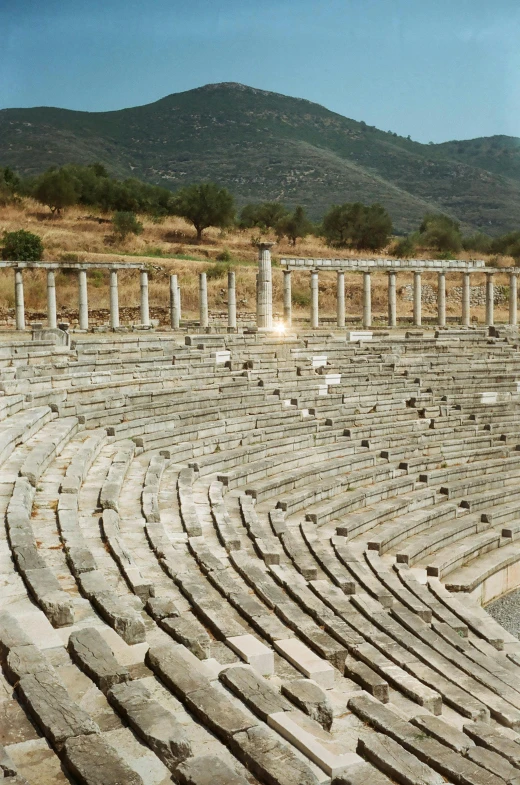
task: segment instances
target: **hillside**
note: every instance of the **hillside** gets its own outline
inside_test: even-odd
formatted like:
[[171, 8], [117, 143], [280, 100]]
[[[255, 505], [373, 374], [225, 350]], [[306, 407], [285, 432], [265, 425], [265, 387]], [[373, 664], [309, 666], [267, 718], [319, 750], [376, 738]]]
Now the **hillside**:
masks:
[[396, 229], [403, 232], [415, 228], [426, 211], [441, 210], [460, 220], [466, 230], [479, 229], [495, 235], [518, 227], [520, 219], [520, 141], [505, 136], [427, 146], [341, 116], [314, 103], [231, 83], [222, 83], [172, 95], [148, 105], [113, 112], [91, 113], [50, 108], [8, 109], [0, 111], [0, 165], [8, 165], [26, 175], [36, 174], [54, 164], [102, 162], [117, 177], [134, 176], [175, 189], [189, 182], [212, 179], [226, 186], [234, 193], [239, 204], [267, 199], [294, 205], [301, 202], [317, 219], [331, 203], [347, 201], [382, 202], [391, 213]]

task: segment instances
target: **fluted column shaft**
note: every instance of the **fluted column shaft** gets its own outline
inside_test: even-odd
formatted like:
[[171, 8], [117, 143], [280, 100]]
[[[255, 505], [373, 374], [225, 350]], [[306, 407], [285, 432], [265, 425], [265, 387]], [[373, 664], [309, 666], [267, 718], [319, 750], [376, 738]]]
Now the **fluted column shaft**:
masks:
[[413, 322], [416, 327], [420, 327], [422, 323], [422, 290], [421, 271], [414, 271], [413, 300]]
[[370, 329], [372, 325], [371, 300], [371, 273], [366, 270], [363, 274], [363, 327], [366, 329]]
[[388, 327], [395, 327], [397, 322], [396, 305], [396, 273], [392, 271], [388, 273]]
[[462, 326], [470, 326], [470, 272], [464, 272], [463, 275], [462, 300]]
[[207, 287], [207, 280], [206, 273], [199, 273], [199, 310], [200, 316], [199, 320], [201, 329], [206, 329], [209, 324], [208, 302]]
[[115, 329], [119, 327], [119, 313], [118, 290], [118, 275], [117, 270], [110, 270], [110, 328]]
[[516, 273], [510, 273], [509, 304], [509, 324], [513, 326], [517, 326], [517, 282], [518, 278]]
[[148, 279], [148, 273], [141, 269], [140, 276], [140, 303], [141, 325], [148, 326], [150, 325], [149, 310], [149, 302]]
[[438, 291], [437, 295], [438, 313], [438, 326], [442, 328], [446, 326], [446, 275], [444, 271], [440, 271], [438, 274]]
[[78, 293], [79, 317], [78, 321], [80, 330], [88, 330], [89, 323], [88, 318], [88, 301], [87, 278], [87, 270], [78, 270]]
[[257, 314], [257, 327], [263, 329], [272, 329], [272, 283], [271, 254], [270, 250], [273, 244], [267, 242], [258, 244]]
[[23, 276], [22, 269], [15, 269], [15, 312], [16, 330], [25, 330], [25, 316], [24, 299]]
[[236, 299], [236, 290], [235, 271], [228, 271], [228, 328], [231, 330], [236, 330], [237, 326]]
[[340, 329], [345, 327], [345, 276], [344, 271], [337, 271], [337, 325]]
[[493, 279], [494, 273], [486, 273], [486, 325], [491, 327], [494, 323], [494, 283]]
[[314, 269], [311, 273], [311, 300], [310, 323], [311, 328], [318, 328], [319, 324], [319, 286], [318, 271]]
[[291, 270], [283, 270], [283, 297], [284, 319], [284, 323], [286, 327], [290, 327], [292, 324], [292, 302], [291, 279]]
[[177, 274], [172, 274], [170, 277], [170, 320], [172, 329], [179, 329], [180, 323], [179, 291]]
[[48, 269], [47, 272], [47, 321], [49, 329], [56, 329], [57, 327], [56, 291], [55, 286], [55, 275], [54, 270]]

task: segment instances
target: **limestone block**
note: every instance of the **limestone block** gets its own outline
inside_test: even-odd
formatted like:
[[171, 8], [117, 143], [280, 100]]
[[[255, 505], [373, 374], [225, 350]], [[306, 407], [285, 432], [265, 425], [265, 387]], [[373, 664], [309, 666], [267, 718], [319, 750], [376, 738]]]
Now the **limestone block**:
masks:
[[176, 775], [182, 785], [248, 785], [248, 781], [241, 775], [232, 770], [222, 759], [215, 755], [204, 755], [190, 758], [179, 765], [176, 770]]
[[283, 656], [297, 669], [307, 677], [315, 681], [321, 686], [327, 689], [333, 687], [334, 683], [334, 668], [325, 660], [319, 657], [300, 641], [295, 638], [275, 641], [274, 645], [278, 652]]
[[158, 756], [168, 768], [173, 769], [191, 755], [191, 746], [183, 727], [173, 714], [152, 697], [147, 688], [139, 681], [114, 685], [108, 692], [108, 699], [124, 717], [136, 732]]
[[103, 737], [96, 735], [85, 735], [68, 739], [64, 746], [64, 758], [67, 766], [73, 775], [84, 785], [143, 785], [143, 779], [124, 762], [117, 752]]
[[232, 650], [237, 654], [256, 671], [262, 675], [270, 675], [274, 673], [274, 652], [251, 634], [244, 635], [227, 638], [226, 641]]
[[17, 685], [17, 691], [20, 699], [27, 708], [36, 722], [42, 729], [45, 735], [55, 747], [60, 748], [68, 738], [85, 734], [99, 734], [99, 729], [87, 713], [76, 704], [71, 698], [60, 680], [51, 671], [41, 671], [36, 673], [26, 675], [21, 678]]
[[247, 666], [235, 665], [222, 670], [219, 675], [221, 681], [244, 702], [246, 706], [263, 721], [267, 721], [269, 714], [291, 710], [291, 706], [288, 702], [271, 683], [258, 674], [251, 668]]
[[[349, 766], [360, 764], [363, 760], [355, 753], [341, 750], [339, 746], [334, 744], [333, 740], [317, 723], [313, 729], [311, 719], [304, 723], [298, 720], [302, 717], [296, 712], [283, 712], [274, 714], [270, 714], [267, 721], [269, 726], [273, 728], [330, 776], [333, 777]], [[309, 724], [310, 728], [304, 725]]]
[[291, 700], [297, 707], [323, 726], [325, 730], [330, 730], [333, 720], [333, 712], [332, 707], [325, 692], [316, 682], [306, 679], [297, 679], [283, 683], [281, 693]]
[[101, 691], [105, 692], [113, 685], [129, 679], [129, 674], [126, 668], [118, 663], [112, 651], [97, 629], [92, 627], [82, 629], [71, 634], [68, 643], [68, 649], [72, 658], [96, 684]]
[[293, 751], [290, 746], [280, 741], [279, 736], [269, 729], [262, 726], [257, 726], [233, 735], [231, 749], [261, 781], [274, 785], [281, 783], [285, 785], [319, 785], [319, 780], [308, 764], [302, 761]]

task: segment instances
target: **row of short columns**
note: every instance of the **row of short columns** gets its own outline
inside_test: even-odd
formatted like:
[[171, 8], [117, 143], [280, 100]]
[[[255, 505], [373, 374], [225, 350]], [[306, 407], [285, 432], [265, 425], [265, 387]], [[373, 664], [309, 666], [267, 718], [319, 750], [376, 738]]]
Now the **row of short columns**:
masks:
[[[79, 313], [78, 322], [80, 330], [89, 330], [88, 308], [87, 270], [78, 270], [78, 297]], [[24, 297], [23, 274], [21, 269], [15, 269], [15, 322], [17, 330], [25, 330], [25, 312]], [[47, 326], [51, 329], [57, 329], [57, 315], [56, 296], [55, 273], [53, 269], [47, 269]], [[120, 326], [119, 315], [118, 278], [117, 270], [110, 270], [110, 328], [115, 329]], [[146, 271], [140, 271], [140, 309], [141, 325], [150, 326], [148, 286], [148, 275]], [[180, 294], [178, 298], [180, 312]]]
[[[269, 246], [266, 242], [259, 252], [259, 272], [257, 280], [257, 323], [259, 328], [272, 329], [272, 285]], [[79, 329], [88, 330], [88, 309], [87, 270], [78, 270]], [[16, 329], [25, 330], [25, 313], [22, 269], [15, 269], [15, 311]], [[54, 330], [57, 326], [55, 270], [47, 269], [47, 325]], [[181, 296], [177, 275], [170, 275], [170, 312], [172, 329], [179, 329], [181, 317]], [[110, 272], [110, 328], [117, 329], [119, 325], [118, 271], [113, 268]], [[236, 280], [234, 271], [228, 271], [228, 331], [237, 330], [236, 289]], [[371, 272], [363, 271], [363, 305], [362, 316], [363, 326], [367, 329], [372, 326]], [[199, 319], [201, 330], [209, 327], [207, 278], [206, 273], [199, 273]], [[316, 329], [319, 325], [319, 270], [311, 270], [311, 281], [310, 326]], [[395, 327], [397, 323], [396, 271], [388, 271], [388, 327]], [[288, 327], [292, 324], [291, 270], [283, 270], [283, 323]], [[415, 270], [413, 284], [413, 322], [415, 326], [422, 326], [422, 293], [421, 272]], [[140, 270], [140, 316], [142, 325], [150, 326], [148, 283], [147, 271]], [[342, 329], [346, 323], [345, 300], [345, 271], [337, 271], [337, 326]], [[438, 327], [446, 327], [446, 271], [438, 271]], [[462, 290], [462, 325], [470, 326], [470, 272], [464, 272]], [[486, 272], [486, 325], [494, 324], [494, 285], [492, 272]], [[511, 273], [509, 295], [509, 323], [517, 326], [517, 273]]]
[[[310, 327], [316, 329], [319, 325], [319, 270], [312, 270], [310, 281]], [[397, 304], [396, 271], [388, 271], [388, 327], [397, 327]], [[372, 324], [371, 283], [371, 272], [363, 271], [363, 307], [362, 320], [364, 328], [369, 329]], [[419, 327], [422, 323], [422, 273], [414, 270], [413, 287], [413, 325]], [[446, 327], [446, 271], [438, 271], [438, 289], [437, 294], [438, 316], [438, 327]], [[284, 322], [287, 327], [292, 325], [291, 270], [283, 270], [283, 288]], [[345, 327], [345, 284], [344, 271], [337, 271], [337, 324], [339, 328]], [[494, 291], [493, 272], [486, 272], [486, 307], [485, 324], [489, 326], [494, 325]], [[464, 272], [462, 290], [462, 325], [470, 326], [470, 272]], [[509, 325], [517, 326], [517, 273], [510, 273], [509, 304]]]

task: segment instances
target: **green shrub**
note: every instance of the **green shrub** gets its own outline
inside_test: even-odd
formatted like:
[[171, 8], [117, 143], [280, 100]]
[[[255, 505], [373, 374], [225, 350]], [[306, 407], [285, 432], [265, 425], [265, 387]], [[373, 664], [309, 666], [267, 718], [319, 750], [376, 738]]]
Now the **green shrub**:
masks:
[[213, 265], [206, 269], [206, 276], [208, 280], [217, 280], [226, 276], [231, 267], [227, 264], [218, 263]]
[[137, 220], [135, 213], [128, 211], [119, 211], [114, 214], [112, 220], [115, 235], [120, 239], [124, 241], [129, 234], [140, 235], [143, 230], [143, 224]]
[[43, 256], [44, 247], [41, 238], [37, 235], [24, 230], [19, 230], [12, 232], [4, 232], [3, 239], [3, 245], [1, 251], [3, 260], [14, 261], [40, 261]]
[[306, 307], [310, 305], [310, 292], [302, 291], [297, 289], [293, 289], [292, 294], [292, 302], [296, 305], [302, 307]]
[[397, 258], [403, 258], [405, 259], [414, 256], [416, 250], [416, 246], [415, 242], [411, 236], [401, 238], [399, 241], [397, 241], [391, 250], [391, 255]]
[[225, 248], [216, 256], [216, 260], [220, 262], [224, 262], [228, 263], [232, 261], [232, 255], [229, 249]]
[[70, 262], [78, 262], [79, 260], [78, 254], [69, 252], [65, 252], [60, 254], [60, 259], [61, 261]]

